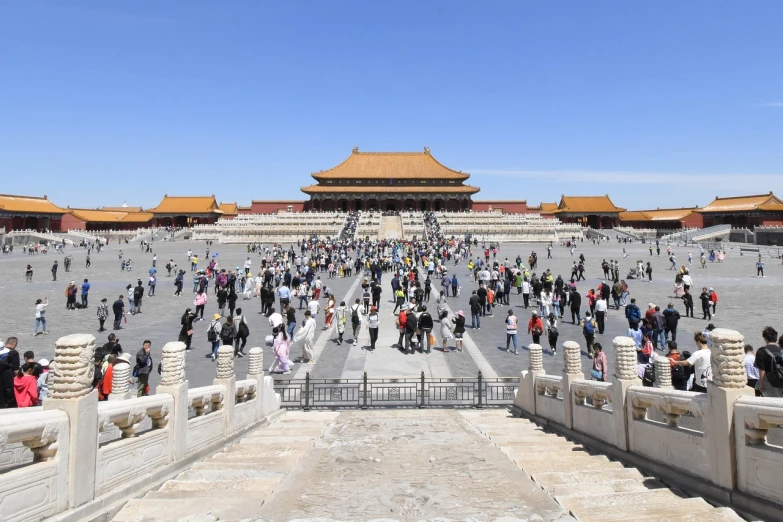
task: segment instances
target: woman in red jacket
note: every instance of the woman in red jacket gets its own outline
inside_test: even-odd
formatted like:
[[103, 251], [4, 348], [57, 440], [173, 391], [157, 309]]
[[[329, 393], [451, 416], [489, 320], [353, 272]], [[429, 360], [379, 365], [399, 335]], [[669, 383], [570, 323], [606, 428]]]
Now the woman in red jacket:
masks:
[[14, 391], [17, 407], [21, 408], [34, 406], [38, 406], [38, 393], [37, 380], [33, 373], [36, 368], [36, 363], [32, 362], [28, 362], [21, 366], [14, 379]]

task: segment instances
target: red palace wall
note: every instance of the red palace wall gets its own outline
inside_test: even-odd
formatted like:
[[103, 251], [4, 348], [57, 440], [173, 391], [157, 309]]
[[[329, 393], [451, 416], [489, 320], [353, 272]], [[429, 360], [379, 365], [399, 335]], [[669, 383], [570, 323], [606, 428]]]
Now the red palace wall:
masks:
[[250, 213], [257, 214], [272, 214], [277, 213], [280, 211], [287, 211], [289, 205], [292, 207], [292, 212], [301, 212], [305, 210], [306, 201], [301, 200], [294, 200], [290, 201], [251, 201], [251, 209]]
[[704, 219], [702, 214], [695, 212], [694, 213], [686, 217], [681, 221], [684, 228], [704, 228]]
[[86, 222], [70, 214], [65, 214], [62, 219], [61, 226], [63, 230], [86, 230]]
[[527, 213], [529, 212], [526, 201], [521, 201], [485, 200], [483, 201], [473, 201], [471, 207], [473, 211], [480, 212], [489, 211], [491, 206], [493, 211], [501, 211], [505, 214], [520, 213]]

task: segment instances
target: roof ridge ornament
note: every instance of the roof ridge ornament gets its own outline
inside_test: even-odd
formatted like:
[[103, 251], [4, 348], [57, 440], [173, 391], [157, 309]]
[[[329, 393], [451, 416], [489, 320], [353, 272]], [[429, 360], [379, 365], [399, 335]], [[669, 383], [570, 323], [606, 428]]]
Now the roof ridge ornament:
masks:
[[425, 146], [424, 149], [424, 153], [426, 154], [430, 154], [430, 150], [429, 147]]
[[353, 147], [352, 152], [354, 154], [358, 153], [359, 152], [359, 148], [360, 147], [357, 146]]

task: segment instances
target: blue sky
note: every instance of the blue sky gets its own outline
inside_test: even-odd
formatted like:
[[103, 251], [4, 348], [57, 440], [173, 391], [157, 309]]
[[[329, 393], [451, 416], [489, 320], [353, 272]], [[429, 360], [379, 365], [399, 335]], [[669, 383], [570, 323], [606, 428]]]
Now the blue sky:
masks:
[[390, 2], [309, 1], [135, 2], [2, 2], [0, 10], [0, 192], [48, 196], [61, 206], [88, 207], [122, 204], [155, 206], [163, 195], [216, 194], [219, 201], [304, 198], [298, 187], [312, 183], [309, 173], [337, 165], [356, 146], [365, 151], [429, 149], [444, 165], [472, 173], [470, 183], [482, 188], [476, 199], [526, 199], [531, 203], [558, 200], [561, 194], [610, 194], [618, 205], [634, 209], [705, 204], [716, 196], [775, 191], [783, 197], [783, 69], [781, 65], [783, 1], [535, 2], [394, 1]]

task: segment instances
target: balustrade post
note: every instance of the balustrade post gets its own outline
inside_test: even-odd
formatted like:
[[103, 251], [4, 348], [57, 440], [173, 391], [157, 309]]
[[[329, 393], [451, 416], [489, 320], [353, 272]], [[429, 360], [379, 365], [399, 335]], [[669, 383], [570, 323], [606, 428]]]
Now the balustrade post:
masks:
[[186, 362], [186, 345], [182, 342], [169, 342], [163, 346], [161, 360], [161, 378], [160, 385], [155, 389], [156, 394], [170, 394], [174, 399], [173, 410], [169, 415], [168, 427], [169, 433], [170, 454], [175, 462], [185, 457], [187, 446], [188, 417], [190, 404], [188, 398], [188, 383], [185, 372]]
[[305, 388], [304, 392], [305, 398], [304, 411], [310, 411], [310, 373], [308, 370], [305, 377]]
[[363, 396], [362, 409], [368, 409], [367, 399], [368, 389], [368, 384], [367, 373], [365, 370], [363, 373]]
[[520, 377], [519, 386], [514, 401], [515, 406], [528, 413], [536, 415], [536, 387], [535, 382], [537, 377], [545, 374], [543, 367], [543, 348], [538, 344], [531, 344], [528, 346], [529, 362], [529, 369], [521, 372]]
[[483, 392], [482, 387], [483, 389], [483, 377], [480, 369], [478, 372], [477, 392], [478, 398], [478, 402], [476, 408], [481, 410], [483, 407], [482, 396]]
[[702, 422], [707, 445], [707, 457], [712, 464], [710, 468], [712, 474], [711, 481], [721, 487], [733, 489], [736, 485], [736, 444], [734, 430], [734, 403], [741, 397], [754, 395], [754, 391], [746, 385], [746, 375], [744, 369], [744, 337], [737, 331], [726, 329], [715, 329], [710, 333], [712, 382], [708, 382], [707, 389], [708, 405]]
[[628, 434], [628, 416], [633, 413], [627, 410], [627, 391], [629, 387], [642, 385], [641, 380], [638, 376], [638, 367], [635, 340], [629, 337], [619, 336], [612, 339], [615, 355], [615, 372], [612, 379], [611, 395], [612, 399], [612, 412], [615, 429], [615, 440], [611, 442], [622, 450], [627, 451], [629, 447]]
[[236, 399], [236, 380], [234, 372], [234, 347], [229, 345], [223, 345], [218, 348], [217, 355], [217, 362], [216, 377], [212, 383], [216, 385], [223, 385], [225, 388], [225, 397], [223, 405], [224, 424], [225, 434], [228, 435], [234, 432], [234, 414]]
[[69, 416], [69, 437], [68, 488], [69, 508], [77, 507], [86, 503], [94, 498], [98, 439], [98, 392], [92, 389], [94, 363], [95, 337], [88, 334], [72, 334], [58, 339], [55, 344], [55, 356], [50, 368], [50, 378], [49, 395], [44, 402], [44, 410], [62, 410]]
[[419, 408], [425, 408], [425, 376], [424, 371], [421, 371], [420, 380], [420, 401]]
[[[136, 396], [135, 390], [131, 390], [131, 367], [129, 362], [120, 358], [113, 366], [112, 373], [112, 385], [111, 392], [108, 397], [108, 401], [126, 400]], [[130, 353], [126, 356], [130, 359]]]
[[573, 341], [567, 341], [563, 343], [564, 364], [563, 375], [561, 382], [561, 390], [563, 398], [564, 415], [563, 417], [565, 426], [569, 429], [573, 427], [573, 415], [574, 401], [571, 391], [571, 386], [574, 381], [579, 380], [584, 380], [584, 375], [581, 369], [581, 352], [579, 344]]

